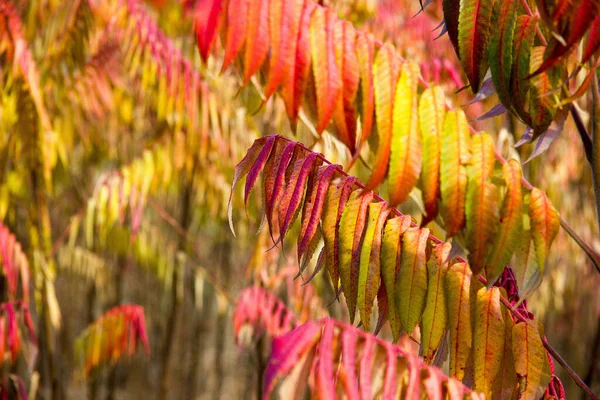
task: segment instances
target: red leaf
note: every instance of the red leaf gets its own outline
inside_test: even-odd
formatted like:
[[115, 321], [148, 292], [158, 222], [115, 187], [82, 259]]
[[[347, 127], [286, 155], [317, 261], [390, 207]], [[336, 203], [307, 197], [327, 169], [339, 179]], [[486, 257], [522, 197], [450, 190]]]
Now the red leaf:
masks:
[[335, 45], [335, 27], [337, 19], [335, 12], [329, 9], [317, 8], [311, 17], [310, 32], [311, 42], [312, 64], [316, 93], [317, 111], [317, 120], [316, 131], [320, 134], [325, 130], [331, 119], [337, 102], [342, 93], [342, 81], [340, 71], [336, 62]]
[[317, 393], [319, 398], [328, 399], [335, 399], [336, 397], [335, 383], [333, 367], [334, 360], [333, 353], [334, 320], [328, 319], [324, 324], [318, 352], [319, 356], [316, 373], [317, 387]]
[[269, 11], [269, 0], [251, 0], [249, 6], [248, 12], [247, 35], [245, 51], [243, 85], [246, 85], [264, 62], [269, 52], [269, 25], [268, 21]]
[[273, 340], [270, 361], [265, 371], [264, 385], [265, 389], [264, 399], [268, 399], [275, 388], [277, 381], [287, 375], [294, 367], [308, 349], [312, 348], [319, 339], [321, 335], [321, 325], [315, 322], [309, 322], [304, 324], [292, 331]]
[[358, 381], [356, 377], [356, 372], [355, 368], [356, 362], [356, 355], [357, 331], [352, 329], [345, 329], [342, 334], [342, 365], [340, 369], [340, 376], [349, 400], [350, 399], [359, 399]]
[[194, 27], [196, 34], [198, 48], [202, 59], [206, 62], [210, 53], [218, 28], [223, 2], [222, 0], [201, 0], [196, 3], [194, 23]]
[[269, 98], [274, 93], [285, 78], [290, 76], [294, 66], [299, 26], [303, 4], [303, 0], [270, 0], [269, 26], [270, 30], [271, 52], [268, 77], [265, 87], [265, 97]]
[[584, 51], [582, 60], [582, 64], [586, 63], [600, 48], [600, 13], [599, 13], [592, 24], [587, 44]]
[[337, 20], [335, 28], [335, 50], [338, 67], [342, 75], [342, 96], [339, 97], [333, 115], [338, 137], [346, 146], [350, 150], [351, 154], [355, 154], [356, 144], [356, 111], [354, 102], [358, 88], [359, 80], [358, 60], [355, 51], [356, 32], [353, 26], [349, 22]]
[[548, 54], [540, 67], [531, 74], [533, 76], [541, 73], [554, 66], [576, 46], [594, 21], [600, 11], [600, 2], [596, 0], [582, 0], [579, 5], [576, 11], [571, 13], [569, 22], [564, 29], [560, 32], [566, 42], [566, 46], [556, 40], [552, 41], [553, 45], [546, 53]]
[[311, 173], [318, 154], [311, 152], [307, 157], [297, 160], [294, 166], [290, 179], [287, 183], [279, 209], [279, 215], [280, 239], [283, 239], [288, 229], [297, 215], [298, 206], [302, 200], [306, 182], [310, 173]]
[[307, 196], [303, 211], [301, 231], [298, 240], [297, 250], [298, 256], [298, 260], [300, 260], [314, 236], [317, 230], [325, 199], [331, 180], [339, 167], [336, 165], [328, 165], [319, 168], [319, 170], [313, 190]]
[[302, 13], [297, 37], [296, 52], [294, 56], [295, 61], [293, 70], [289, 74], [283, 81], [281, 94], [285, 105], [294, 132], [298, 116], [299, 109], [301, 105], [311, 64], [310, 49], [310, 22], [312, 14], [317, 7], [315, 3], [311, 1], [305, 1]]
[[241, 50], [244, 44], [246, 37], [247, 15], [249, 0], [240, 0], [236, 1], [233, 1], [228, 5], [227, 28], [224, 60], [222, 65], [221, 72], [225, 71], [230, 65]]
[[360, 32], [357, 37], [355, 48], [360, 74], [360, 80], [362, 104], [361, 123], [361, 136], [360, 141], [361, 145], [366, 142], [370, 135], [372, 130], [374, 113], [374, 94], [373, 71], [374, 49], [374, 41], [372, 35]]
[[232, 184], [228, 207], [228, 216], [230, 227], [235, 237], [235, 231], [233, 227], [232, 214], [232, 199], [234, 190], [237, 184], [248, 172], [254, 164], [257, 159], [267, 145], [267, 142], [271, 142], [271, 147], [275, 136], [268, 136], [266, 137], [262, 137], [256, 140], [248, 150], [247, 153], [241, 161], [235, 166], [234, 177]]
[[375, 94], [376, 117], [378, 136], [378, 145], [374, 160], [372, 173], [366, 185], [366, 190], [371, 190], [379, 185], [383, 180], [388, 169], [388, 165], [390, 156], [392, 133], [392, 119], [394, 95], [396, 84], [396, 55], [393, 47], [388, 44], [381, 48], [377, 54], [373, 70]]

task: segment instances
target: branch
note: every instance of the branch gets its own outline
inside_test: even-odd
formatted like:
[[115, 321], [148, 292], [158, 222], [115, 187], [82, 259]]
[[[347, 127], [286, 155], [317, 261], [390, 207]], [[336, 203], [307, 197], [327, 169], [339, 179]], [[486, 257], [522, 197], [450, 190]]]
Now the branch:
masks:
[[[598, 400], [591, 390], [568, 364], [548, 342], [544, 335], [542, 339], [544, 346], [548, 352], [567, 372], [579, 387], [593, 400]], [[502, 296], [501, 297], [501, 301], [518, 320], [519, 322], [523, 322], [527, 320], [523, 315], [510, 304], [509, 300]], [[322, 155], [317, 152], [317, 158], [329, 165], [333, 164]], [[429, 239], [438, 244], [443, 243], [440, 239], [429, 233]], [[476, 276], [482, 284], [487, 285], [487, 279], [480, 274]], [[343, 169], [336, 165], [336, 170], [345, 177], [349, 176]], [[394, 207], [390, 211], [398, 216], [404, 216], [401, 212]], [[361, 183], [355, 180], [354, 184], [363, 190], [365, 190], [365, 186]], [[310, 152], [312, 151], [301, 143], [297, 143], [298, 146], [306, 151]], [[374, 194], [374, 198], [380, 201], [386, 201], [377, 194]], [[468, 262], [462, 257], [458, 255], [457, 260], [460, 262]], [[278, 137], [290, 142], [292, 141], [282, 136]], [[411, 222], [412, 227], [417, 225], [413, 222]], [[531, 188], [530, 183], [528, 188]]]

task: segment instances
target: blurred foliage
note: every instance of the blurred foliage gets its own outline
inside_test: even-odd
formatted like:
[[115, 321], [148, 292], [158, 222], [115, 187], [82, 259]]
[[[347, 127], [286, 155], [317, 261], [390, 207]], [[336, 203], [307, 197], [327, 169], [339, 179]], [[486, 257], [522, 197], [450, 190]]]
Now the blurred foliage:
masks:
[[[0, 0], [0, 222], [22, 250], [18, 258], [20, 284], [14, 292], [15, 272], [6, 274], [7, 253], [2, 253], [3, 274], [0, 283], [2, 302], [22, 301], [31, 310], [32, 325], [39, 339], [39, 356], [28, 350], [2, 360], [2, 386], [24, 398], [97, 398], [101, 396], [178, 398], [252, 398], [261, 391], [258, 375], [268, 348], [262, 341], [240, 355], [234, 343], [232, 305], [241, 289], [254, 283], [278, 294], [299, 319], [326, 315], [347, 321], [347, 311], [334, 302], [335, 294], [327, 281], [318, 278], [305, 286], [293, 279], [297, 266], [291, 242], [267, 252], [272, 242], [266, 230], [255, 236], [261, 202], [250, 198], [247, 213], [239, 196], [233, 197], [237, 240], [228, 232], [226, 209], [234, 167], [257, 136], [275, 133], [292, 134], [282, 99], [262, 100], [259, 79], [240, 89], [241, 76], [232, 71], [220, 74], [222, 59], [216, 56], [201, 64], [192, 30], [195, 5], [193, 0], [87, 0], [58, 1]], [[529, 306], [546, 327], [546, 336], [583, 378], [593, 368], [592, 350], [600, 314], [599, 277], [582, 251], [561, 230], [549, 257], [547, 274], [540, 288], [529, 300]], [[433, 3], [417, 17], [418, 2], [383, 0], [328, 0], [341, 17], [404, 50], [403, 57], [419, 62], [424, 78], [451, 91], [466, 80], [449, 42], [432, 31], [442, 18], [441, 5]], [[575, 129], [568, 121], [563, 133], [543, 156], [524, 165], [524, 176], [544, 189], [564, 217], [595, 250], [600, 248], [594, 214], [591, 179]], [[110, 362], [96, 365], [86, 382], [78, 376], [81, 366], [74, 344], [86, 328], [109, 310], [130, 302], [144, 307], [150, 354], [146, 359], [141, 352], [120, 361], [128, 367]], [[474, 127], [500, 133], [493, 138], [502, 155], [527, 159], [532, 149], [528, 147], [513, 148], [514, 138], [522, 135], [526, 128], [512, 117], [502, 116], [475, 123]], [[351, 158], [334, 135], [317, 136], [310, 117], [302, 114], [294, 137], [335, 162], [347, 166]], [[471, 120], [499, 101], [494, 96], [464, 108]], [[350, 171], [360, 178], [368, 177], [371, 171], [359, 159]], [[455, 105], [467, 105], [470, 96], [464, 91], [448, 100]], [[402, 206], [403, 213], [419, 212], [419, 205], [411, 200]], [[600, 391], [600, 366], [596, 366], [591, 387]], [[582, 110], [588, 110], [592, 98], [586, 94], [577, 101]], [[569, 394], [577, 394], [576, 386], [560, 372]], [[405, 337], [401, 346], [414, 353], [419, 350]], [[21, 339], [30, 328], [19, 323]], [[111, 349], [108, 361], [123, 353]], [[31, 289], [22, 281], [29, 273]], [[381, 336], [392, 337], [386, 327]], [[586, 125], [590, 115], [582, 112]]]

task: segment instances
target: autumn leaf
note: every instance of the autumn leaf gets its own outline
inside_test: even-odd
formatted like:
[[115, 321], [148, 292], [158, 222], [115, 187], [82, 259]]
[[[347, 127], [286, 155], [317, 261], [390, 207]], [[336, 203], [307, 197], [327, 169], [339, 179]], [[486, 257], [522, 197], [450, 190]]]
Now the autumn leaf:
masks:
[[310, 28], [311, 36], [312, 69], [314, 75], [317, 103], [317, 122], [316, 129], [318, 133], [323, 132], [326, 128], [333, 115], [337, 101], [342, 94], [343, 87], [341, 73], [336, 62], [335, 51], [335, 31], [336, 17], [334, 11], [322, 8], [317, 8], [312, 15]]
[[428, 283], [426, 249], [429, 229], [410, 228], [404, 234], [402, 238], [402, 252], [401, 263], [398, 277], [396, 282], [395, 299], [396, 306], [402, 327], [407, 334], [411, 335], [418, 322], [420, 321], [425, 305]]
[[500, 213], [500, 220], [498, 229], [494, 241], [494, 247], [488, 259], [487, 266], [488, 283], [491, 284], [499, 277], [505, 267], [509, 262], [516, 249], [521, 238], [522, 226], [523, 198], [521, 180], [522, 176], [521, 167], [518, 161], [513, 158], [503, 164], [503, 176], [506, 183], [506, 191]]
[[470, 162], [470, 133], [465, 114], [462, 110], [453, 110], [446, 114], [442, 139], [442, 148], [440, 164], [440, 182], [442, 205], [442, 214], [445, 224], [446, 232], [448, 237], [454, 236], [461, 230], [465, 223], [465, 211], [467, 180], [466, 164]]
[[472, 164], [467, 167], [467, 173], [468, 179], [466, 199], [466, 241], [469, 252], [469, 264], [475, 274], [483, 269], [496, 227], [497, 211], [497, 187], [490, 180], [495, 162], [493, 139], [486, 133], [482, 133], [472, 136]]
[[434, 249], [431, 257], [427, 264], [428, 276], [428, 284], [425, 309], [423, 313], [421, 325], [421, 344], [423, 357], [426, 363], [432, 363], [435, 354], [439, 347], [446, 332], [448, 321], [447, 304], [445, 295], [446, 285], [446, 274], [448, 267], [450, 253], [452, 246], [449, 242], [438, 244]]
[[488, 45], [492, 23], [492, 17], [493, 1], [479, 0], [461, 0], [458, 21], [458, 52], [461, 63], [471, 85], [472, 91], [475, 93], [479, 91], [480, 83], [484, 76], [488, 67]]
[[518, 391], [521, 399], [536, 399], [541, 397], [550, 380], [548, 360], [547, 354], [541, 339], [541, 328], [539, 322], [532, 320], [517, 323], [512, 329], [512, 345], [513, 355], [515, 362], [515, 370], [519, 377], [519, 384]]
[[491, 397], [493, 383], [500, 369], [505, 338], [505, 324], [502, 313], [500, 301], [500, 290], [497, 286], [489, 289], [483, 288], [479, 289], [475, 303], [475, 310], [473, 332], [473, 359], [475, 371], [474, 376], [475, 383], [474, 389], [481, 392], [487, 397]]
[[401, 324], [395, 301], [396, 297], [397, 280], [401, 264], [402, 254], [402, 236], [406, 230], [410, 227], [411, 221], [410, 216], [400, 216], [388, 220], [385, 225], [382, 242], [381, 257], [381, 271], [388, 298], [391, 299], [388, 305], [388, 319], [389, 319], [394, 341], [398, 340], [400, 336]]
[[449, 356], [450, 360], [449, 369], [450, 376], [462, 381], [472, 345], [471, 313], [470, 290], [470, 286], [472, 274], [471, 270], [467, 263], [459, 262], [450, 266], [446, 274], [446, 288], [445, 292], [447, 305], [449, 336], [450, 340], [449, 347], [450, 347]]
[[513, 43], [518, 13], [518, 1], [500, 1], [495, 4], [494, 11], [494, 19], [497, 23], [497, 29], [492, 30], [491, 41], [489, 45], [489, 62], [490, 70], [495, 89], [501, 101], [507, 108], [511, 106], [511, 101], [512, 95], [510, 91], [512, 67], [513, 67]]
[[540, 272], [543, 276], [547, 256], [551, 245], [559, 230], [560, 224], [560, 218], [558, 213], [544, 192], [536, 188], [533, 188], [530, 195], [529, 206], [529, 214], [533, 239], [538, 263]]
[[417, 84], [419, 77], [419, 66], [415, 63], [403, 63], [401, 70], [400, 77], [396, 86], [393, 113], [393, 130], [391, 142], [391, 151], [388, 178], [390, 202], [392, 206], [403, 203], [408, 197], [410, 192], [416, 184], [421, 170], [422, 152], [422, 140], [419, 128]]
[[361, 319], [366, 331], [370, 331], [370, 322], [373, 303], [378, 292], [381, 280], [380, 267], [381, 237], [384, 225], [390, 210], [387, 206], [387, 202], [379, 202], [375, 203], [370, 203], [368, 207], [368, 219], [361, 251], [360, 256], [360, 264], [358, 284], [358, 306]]
[[337, 294], [339, 282], [339, 249], [338, 245], [339, 227], [339, 222], [347, 202], [350, 197], [355, 178], [351, 177], [347, 177], [335, 184], [330, 186], [323, 210], [323, 214], [322, 223], [325, 247], [327, 270], [330, 276], [334, 290]]
[[441, 138], [443, 130], [445, 113], [445, 99], [443, 91], [440, 86], [434, 86], [425, 90], [420, 96], [418, 113], [423, 142], [422, 167], [420, 181], [420, 187], [422, 191], [426, 214], [422, 225], [435, 218], [438, 213], [438, 201], [440, 197], [440, 168], [441, 146]]
[[366, 185], [368, 191], [378, 186], [383, 180], [388, 169], [388, 165], [390, 157], [390, 149], [392, 138], [393, 91], [396, 81], [395, 72], [395, 52], [390, 44], [384, 46], [378, 51], [373, 68], [373, 77], [376, 119], [377, 130], [378, 134], [378, 144], [373, 164], [373, 168], [371, 176]]
[[348, 201], [342, 214], [339, 224], [338, 246], [339, 248], [339, 269], [342, 286], [346, 300], [351, 322], [353, 323], [357, 304], [359, 277], [359, 272], [361, 253], [367, 219], [367, 213], [369, 205], [373, 197], [373, 192], [369, 192], [358, 197]]

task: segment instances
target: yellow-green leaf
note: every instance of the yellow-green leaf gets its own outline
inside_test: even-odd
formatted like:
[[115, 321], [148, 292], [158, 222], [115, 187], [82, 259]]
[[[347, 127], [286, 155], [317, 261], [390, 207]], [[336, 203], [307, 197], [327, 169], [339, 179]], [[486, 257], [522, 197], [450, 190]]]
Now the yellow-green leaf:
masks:
[[448, 319], [447, 316], [447, 307], [445, 295], [445, 286], [446, 272], [448, 268], [449, 257], [452, 246], [450, 242], [445, 242], [436, 246], [430, 259], [427, 264], [428, 274], [428, 285], [425, 308], [423, 313], [421, 325], [421, 342], [422, 352], [425, 362], [431, 363], [446, 331]]
[[361, 247], [363, 240], [367, 216], [368, 207], [373, 197], [373, 193], [370, 192], [357, 198], [352, 199], [348, 201], [340, 219], [338, 236], [339, 258], [339, 271], [343, 290], [346, 300], [351, 322], [354, 322], [357, 301], [358, 291], [359, 270]]
[[378, 51], [373, 68], [373, 76], [376, 118], [377, 135], [378, 143], [373, 164], [373, 171], [366, 185], [367, 189], [372, 189], [378, 186], [383, 180], [388, 169], [388, 165], [390, 157], [390, 148], [392, 136], [392, 127], [393, 91], [395, 87], [396, 78], [395, 73], [395, 51], [391, 45], [385, 45]]
[[539, 323], [533, 320], [517, 323], [512, 329], [512, 342], [513, 355], [515, 362], [515, 370], [519, 377], [519, 398], [527, 400], [537, 399], [541, 397], [550, 379], [548, 358], [541, 339], [541, 331]]
[[370, 331], [370, 322], [373, 304], [381, 283], [380, 266], [381, 237], [384, 224], [390, 211], [387, 207], [387, 202], [369, 203], [368, 210], [368, 220], [360, 256], [360, 264], [358, 290], [358, 306], [361, 319], [366, 331]]
[[551, 245], [558, 232], [560, 225], [560, 218], [558, 213], [544, 192], [536, 188], [533, 188], [530, 195], [529, 208], [529, 212], [532, 234], [537, 258], [541, 274], [543, 275], [546, 259]]
[[420, 183], [426, 214], [424, 219], [428, 221], [432, 220], [438, 215], [438, 200], [440, 197], [440, 186], [439, 181], [440, 171], [441, 137], [443, 129], [445, 113], [445, 99], [443, 89], [438, 86], [434, 86], [425, 90], [420, 97], [419, 104], [419, 120], [423, 143], [422, 168], [421, 172]]
[[465, 223], [465, 210], [467, 178], [466, 164], [470, 162], [470, 133], [468, 123], [464, 113], [461, 109], [449, 111], [446, 115], [444, 123], [444, 130], [442, 136], [442, 147], [440, 167], [440, 180], [442, 204], [442, 214], [445, 224], [446, 233], [448, 237], [455, 235], [461, 230]]
[[427, 268], [426, 264], [427, 260], [426, 249], [429, 232], [429, 229], [410, 228], [404, 234], [402, 240], [402, 253], [400, 269], [396, 284], [395, 301], [401, 325], [407, 334], [411, 335], [413, 331], [420, 319], [424, 308], [427, 291]]
[[467, 167], [468, 182], [466, 200], [466, 240], [469, 253], [469, 263], [474, 273], [481, 271], [484, 265], [496, 227], [497, 203], [497, 188], [489, 180], [492, 174], [495, 160], [493, 139], [486, 132], [472, 136], [472, 164]]
[[489, 289], [481, 288], [477, 293], [477, 297], [475, 302], [474, 329], [473, 337], [474, 337], [473, 357], [474, 367], [474, 390], [484, 393], [487, 398], [491, 398], [492, 386], [495, 379], [500, 369], [502, 358], [502, 350], [504, 349], [505, 333], [504, 319], [502, 313], [500, 301], [500, 290], [497, 286]]
[[408, 197], [410, 192], [416, 184], [421, 170], [422, 148], [422, 139], [419, 129], [418, 106], [418, 98], [417, 89], [420, 71], [417, 63], [403, 63], [401, 73], [396, 88], [393, 113], [393, 129], [391, 145], [391, 153], [388, 177], [390, 201], [391, 206], [403, 203]]
[[500, 214], [500, 221], [497, 234], [494, 239], [494, 247], [488, 259], [487, 268], [487, 278], [490, 285], [495, 281], [502, 272], [506, 264], [508, 264], [517, 247], [519, 242], [522, 238], [522, 223], [523, 201], [521, 179], [522, 175], [520, 163], [516, 159], [511, 159], [503, 164], [503, 176], [506, 183], [506, 190]]
[[[499, 372], [494, 383], [493, 392], [493, 398], [501, 400], [509, 400], [513, 398], [517, 383], [517, 378], [512, 348], [512, 331], [514, 323], [509, 311], [507, 307], [502, 307], [502, 312], [504, 320], [505, 332], [504, 348], [502, 352], [502, 360]], [[501, 290], [501, 295], [507, 297], [506, 292], [502, 287]]]
[[410, 216], [400, 216], [388, 220], [385, 225], [382, 242], [381, 257], [381, 263], [380, 265], [383, 279], [388, 299], [391, 299], [388, 303], [388, 316], [394, 340], [396, 341], [400, 338], [401, 325], [397, 308], [395, 305], [396, 291], [396, 282], [401, 264], [402, 248], [402, 234], [410, 227], [411, 221]]
[[327, 270], [330, 276], [334, 290], [337, 293], [339, 285], [339, 263], [338, 230], [338, 226], [340, 219], [349, 197], [355, 180], [354, 178], [346, 178], [333, 185], [330, 186], [323, 210], [322, 226], [326, 256], [326, 262]]
[[465, 369], [469, 356], [472, 345], [471, 310], [470, 299], [470, 288], [472, 273], [467, 263], [462, 262], [451, 265], [448, 269], [446, 276], [446, 295], [450, 346], [449, 356], [450, 358], [449, 369], [450, 376], [462, 380], [465, 373]]
[[515, 262], [511, 265], [516, 279], [519, 290], [519, 297], [521, 300], [525, 299], [540, 285], [542, 278], [532, 239], [532, 233], [530, 229], [525, 229], [522, 234], [515, 254]]

